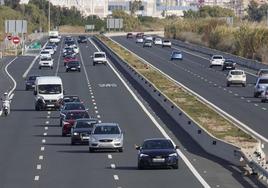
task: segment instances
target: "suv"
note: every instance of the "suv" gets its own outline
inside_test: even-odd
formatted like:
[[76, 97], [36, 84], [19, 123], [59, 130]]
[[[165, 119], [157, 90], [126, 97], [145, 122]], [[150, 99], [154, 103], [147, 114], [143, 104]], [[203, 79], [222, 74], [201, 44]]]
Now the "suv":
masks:
[[66, 66], [66, 72], [72, 71], [76, 71], [81, 72], [81, 69], [79, 61], [72, 61], [68, 62], [68, 64]]
[[226, 59], [223, 64], [222, 69], [222, 71], [227, 70], [234, 70], [235, 68], [236, 63], [232, 60], [230, 59]]
[[233, 70], [229, 71], [227, 78], [227, 87], [228, 87], [232, 84], [241, 84], [244, 88], [246, 85], [246, 75], [244, 71], [242, 70]]
[[254, 97], [257, 97], [255, 98], [259, 97], [266, 88], [267, 86], [268, 88], [268, 76], [262, 76], [258, 78], [256, 84], [254, 88]]
[[143, 47], [152, 47], [152, 41], [150, 40], [145, 40], [143, 44]]
[[222, 55], [213, 55], [210, 60], [210, 66], [208, 67], [212, 68], [214, 66], [223, 66], [223, 64], [225, 60]]
[[107, 65], [107, 61], [105, 52], [94, 52], [93, 56], [91, 56], [93, 59], [93, 66], [94, 66], [99, 63]]

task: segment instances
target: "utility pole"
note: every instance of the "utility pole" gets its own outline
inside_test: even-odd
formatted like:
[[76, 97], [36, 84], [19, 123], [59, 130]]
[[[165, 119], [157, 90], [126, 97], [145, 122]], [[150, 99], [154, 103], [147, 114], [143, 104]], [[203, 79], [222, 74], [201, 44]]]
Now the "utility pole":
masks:
[[48, 1], [49, 5], [48, 10], [48, 32], [50, 32], [50, 1]]

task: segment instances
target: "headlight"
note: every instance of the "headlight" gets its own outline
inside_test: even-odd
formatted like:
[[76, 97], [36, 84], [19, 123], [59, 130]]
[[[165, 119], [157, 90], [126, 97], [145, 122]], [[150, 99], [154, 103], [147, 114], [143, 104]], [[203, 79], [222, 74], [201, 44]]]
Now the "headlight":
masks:
[[79, 133], [75, 132], [74, 133], [75, 136], [79, 135]]
[[148, 157], [148, 155], [146, 154], [142, 154], [142, 153], [138, 156], [143, 157]]
[[173, 154], [169, 154], [169, 157], [177, 157], [179, 155], [176, 153], [171, 153]]
[[114, 139], [116, 140], [113, 141], [120, 141], [121, 140], [121, 136]]

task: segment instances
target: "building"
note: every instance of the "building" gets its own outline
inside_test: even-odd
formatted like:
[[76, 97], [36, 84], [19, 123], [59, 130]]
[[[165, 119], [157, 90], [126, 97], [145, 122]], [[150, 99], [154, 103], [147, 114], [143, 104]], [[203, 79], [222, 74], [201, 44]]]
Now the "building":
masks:
[[4, 5], [4, 0], [0, 0], [0, 5]]

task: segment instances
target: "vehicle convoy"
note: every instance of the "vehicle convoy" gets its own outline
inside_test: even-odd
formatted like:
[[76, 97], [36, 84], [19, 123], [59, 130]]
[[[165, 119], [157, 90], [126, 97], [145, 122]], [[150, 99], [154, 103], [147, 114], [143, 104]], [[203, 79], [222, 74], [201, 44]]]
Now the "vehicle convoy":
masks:
[[214, 66], [223, 66], [223, 64], [225, 60], [222, 55], [213, 55], [210, 60], [210, 66], [208, 67], [212, 68]]
[[177, 148], [178, 150], [178, 146], [174, 146], [172, 142], [168, 139], [164, 138], [154, 138], [152, 139], [146, 139], [141, 146], [136, 146], [136, 148], [139, 152], [138, 153], [138, 169], [143, 169], [149, 167], [171, 167], [175, 169], [178, 169], [178, 160], [179, 156], [176, 150]]
[[107, 61], [106, 54], [105, 52], [94, 52], [93, 56], [91, 56], [93, 59], [93, 66], [95, 66], [97, 64], [103, 64], [107, 65]]
[[35, 82], [37, 77], [39, 77], [39, 75], [32, 75], [28, 76], [28, 77], [25, 82], [25, 90], [28, 90], [36, 88], [35, 87]]
[[98, 120], [93, 118], [84, 118], [82, 119], [77, 119], [74, 125], [71, 129], [71, 144], [73, 145], [78, 143], [81, 144], [88, 144], [89, 137], [93, 128], [94, 125], [98, 123]]
[[118, 124], [116, 123], [98, 123], [100, 124], [95, 124], [93, 129], [89, 138], [89, 152], [93, 152], [96, 150], [101, 150], [105, 149], [112, 150], [116, 150], [120, 152], [123, 152], [123, 134]]
[[49, 37], [49, 42], [54, 43], [59, 43], [60, 42], [60, 38], [59, 33], [58, 31], [49, 31], [49, 35], [48, 33]]
[[59, 103], [60, 101], [63, 97], [63, 86], [61, 78], [56, 76], [41, 76], [36, 78], [35, 85], [34, 93], [35, 97], [35, 110], [39, 111], [40, 110], [44, 110], [49, 108], [58, 109], [59, 109], [60, 105]]
[[51, 69], [53, 69], [54, 60], [50, 57], [40, 57], [39, 65], [39, 69], [41, 69], [43, 67], [47, 67]]
[[72, 110], [68, 111], [62, 120], [62, 135], [63, 137], [69, 135], [71, 133], [71, 129], [76, 121], [77, 119], [86, 118], [90, 118], [88, 112], [85, 110]]
[[268, 75], [266, 76], [262, 76], [258, 78], [254, 88], [254, 97], [256, 97], [256, 98], [260, 96], [265, 90], [268, 86]]
[[246, 87], [246, 75], [244, 71], [242, 70], [233, 70], [229, 71], [227, 78], [227, 87], [229, 87], [231, 85], [236, 85], [234, 84], [243, 85], [241, 86]]

